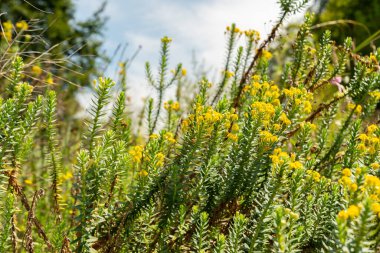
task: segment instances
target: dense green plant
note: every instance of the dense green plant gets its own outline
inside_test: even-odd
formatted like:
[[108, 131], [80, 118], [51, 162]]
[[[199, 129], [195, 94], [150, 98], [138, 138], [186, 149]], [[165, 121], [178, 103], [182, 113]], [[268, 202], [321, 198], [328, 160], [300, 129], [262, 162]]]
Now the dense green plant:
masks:
[[[43, 94], [24, 81], [22, 60], [19, 56], [13, 61], [11, 82], [7, 83], [0, 101], [0, 217], [1, 221], [0, 252], [289, 252], [379, 252], [380, 240], [380, 131], [376, 106], [380, 98], [378, 55], [360, 57], [352, 53], [352, 41], [348, 38], [342, 46], [335, 45], [326, 31], [320, 41], [315, 41], [310, 31], [311, 19], [307, 14], [294, 43], [292, 57], [286, 59], [286, 66], [273, 66], [272, 55], [268, 46], [275, 38], [284, 19], [304, 6], [306, 1], [282, 0], [281, 4], [282, 14], [269, 36], [259, 44], [259, 33], [253, 30], [242, 31], [235, 25], [226, 28], [228, 51], [220, 81], [215, 86], [204, 76], [197, 80], [192, 96], [182, 94], [189, 80], [185, 78], [186, 70], [179, 64], [168, 79], [169, 38], [163, 37], [157, 79], [153, 77], [150, 65], [146, 64], [147, 80], [157, 91], [157, 98], [149, 100], [136, 125], [128, 115], [125, 80], [121, 78], [121, 92], [109, 77], [94, 82], [96, 93], [90, 112], [91, 116], [76, 135], [57, 116], [57, 95], [49, 86]], [[176, 99], [164, 102], [166, 88], [177, 85]], [[106, 110], [115, 92], [116, 98], [109, 115]], [[278, 77], [273, 68], [281, 69], [282, 76]], [[247, 43], [237, 47], [243, 38]]]
[[[2, 46], [12, 46], [17, 43], [24, 52], [29, 52], [24, 54], [25, 61], [40, 56], [35, 52], [45, 52], [54, 57], [58, 61], [55, 65], [50, 62], [40, 61], [35, 61], [34, 64], [40, 67], [44, 70], [48, 69], [55, 74], [57, 79], [66, 79], [78, 85], [71, 85], [65, 88], [74, 89], [79, 85], [84, 86], [89, 85], [91, 77], [101, 74], [106, 58], [101, 51], [102, 42], [101, 38], [106, 19], [103, 14], [105, 6], [105, 2], [93, 13], [92, 17], [82, 21], [76, 20], [74, 16], [75, 10], [75, 2], [71, 0], [59, 0], [51, 1], [41, 0], [35, 1], [13, 0], [2, 0], [0, 3], [2, 30], [6, 36], [1, 36]], [[10, 27], [12, 23], [18, 25], [13, 28]], [[83, 75], [76, 75], [77, 70]], [[20, 30], [24, 31], [19, 35]], [[71, 57], [68, 61], [66, 57]], [[70, 69], [73, 71], [66, 71]]]

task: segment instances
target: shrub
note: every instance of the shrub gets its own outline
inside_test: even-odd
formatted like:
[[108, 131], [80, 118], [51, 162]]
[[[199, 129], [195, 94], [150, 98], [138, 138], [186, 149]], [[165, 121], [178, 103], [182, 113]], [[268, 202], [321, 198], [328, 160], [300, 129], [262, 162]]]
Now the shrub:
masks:
[[[273, 80], [271, 57], [268, 47], [286, 16], [304, 6], [305, 1], [280, 1], [283, 14], [267, 39], [260, 44], [258, 31], [241, 31], [234, 25], [227, 27], [228, 53], [221, 81], [214, 86], [204, 76], [198, 81], [192, 97], [182, 95], [186, 82], [186, 72], [180, 64], [168, 79], [168, 66], [170, 39], [163, 37], [158, 77], [154, 78], [150, 65], [146, 65], [148, 82], [157, 89], [158, 100], [147, 100], [147, 115], [136, 125], [141, 126], [146, 117], [146, 129], [136, 129], [127, 115], [125, 87], [118, 95], [110, 118], [104, 118], [115, 84], [109, 78], [100, 78], [96, 83], [96, 97], [92, 102], [91, 119], [86, 122], [78, 146], [70, 147], [73, 138], [58, 118], [56, 93], [48, 87], [44, 95], [37, 95], [32, 86], [22, 80], [22, 60], [18, 57], [13, 63], [12, 79], [2, 96], [0, 109], [1, 217], [0, 253], [25, 249], [29, 252], [301, 252], [375, 252], [379, 250], [380, 187], [379, 170], [380, 132], [376, 107], [380, 97], [378, 55], [362, 56], [353, 54], [350, 38], [341, 46], [335, 46], [327, 30], [319, 43], [314, 42], [310, 33], [310, 16], [307, 15], [294, 44], [292, 55], [287, 58], [280, 80]], [[176, 101], [163, 101], [166, 88], [177, 85]], [[243, 36], [247, 46], [235, 48]], [[72, 149], [76, 150], [76, 157], [70, 157]]]

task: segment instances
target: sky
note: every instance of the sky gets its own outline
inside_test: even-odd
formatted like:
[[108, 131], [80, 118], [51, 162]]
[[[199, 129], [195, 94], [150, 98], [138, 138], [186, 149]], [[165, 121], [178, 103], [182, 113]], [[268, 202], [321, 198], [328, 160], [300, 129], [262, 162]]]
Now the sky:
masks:
[[[270, 32], [280, 13], [277, 0], [108, 0], [105, 13], [108, 18], [104, 33], [104, 49], [111, 55], [119, 44], [128, 43], [126, 54], [131, 56], [140, 45], [141, 50], [128, 71], [128, 83], [130, 95], [135, 99], [134, 103], [142, 103], [140, 98], [152, 94], [152, 90], [148, 85], [145, 78], [145, 62], [150, 61], [153, 70], [157, 69], [159, 57], [160, 43], [160, 38], [167, 36], [173, 40], [170, 46], [170, 65], [172, 69], [181, 62], [191, 76], [192, 59], [194, 54], [198, 62], [203, 62], [206, 68], [211, 67], [216, 71], [221, 70], [223, 66], [226, 49], [226, 39], [224, 33], [226, 26], [235, 23], [241, 29], [254, 29], [259, 31], [263, 37]], [[77, 20], [83, 20], [89, 17], [101, 4], [104, 0], [72, 0], [78, 9], [75, 15]], [[115, 65], [107, 71], [106, 75], [115, 76]]]

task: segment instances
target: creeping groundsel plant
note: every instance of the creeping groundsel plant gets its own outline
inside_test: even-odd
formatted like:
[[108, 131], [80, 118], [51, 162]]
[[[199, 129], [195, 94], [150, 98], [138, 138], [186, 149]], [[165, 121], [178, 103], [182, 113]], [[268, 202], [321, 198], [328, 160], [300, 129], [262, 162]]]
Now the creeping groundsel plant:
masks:
[[[128, 91], [125, 77], [121, 83], [100, 77], [94, 84], [96, 94], [92, 101], [89, 119], [76, 129], [61, 117], [62, 98], [52, 85], [31, 85], [25, 73], [41, 74], [42, 69], [29, 63], [16, 53], [9, 54], [9, 45], [0, 49], [10, 59], [1, 90], [0, 115], [0, 252], [204, 252], [227, 253], [250, 252], [380, 252], [380, 115], [377, 106], [380, 100], [380, 54], [361, 56], [354, 53], [352, 40], [348, 38], [342, 46], [331, 41], [329, 30], [317, 42], [310, 33], [311, 16], [307, 13], [290, 50], [284, 56], [268, 45], [275, 39], [284, 20], [307, 4], [305, 0], [280, 0], [281, 16], [268, 37], [261, 40], [259, 32], [252, 30], [242, 31], [234, 24], [226, 28], [227, 48], [226, 59], [219, 80], [212, 84], [204, 74], [191, 81], [181, 63], [171, 72], [169, 66], [170, 37], [162, 38], [158, 72], [149, 63], [145, 65], [148, 84], [156, 90], [157, 97], [147, 100], [144, 109], [135, 121], [128, 112]], [[5, 23], [0, 43], [12, 41], [13, 29], [28, 30], [27, 22]], [[170, 87], [176, 88], [176, 96], [169, 101], [165, 95]], [[106, 117], [110, 102], [112, 109], [111, 117]], [[125, 76], [126, 68], [123, 64], [121, 74]]]

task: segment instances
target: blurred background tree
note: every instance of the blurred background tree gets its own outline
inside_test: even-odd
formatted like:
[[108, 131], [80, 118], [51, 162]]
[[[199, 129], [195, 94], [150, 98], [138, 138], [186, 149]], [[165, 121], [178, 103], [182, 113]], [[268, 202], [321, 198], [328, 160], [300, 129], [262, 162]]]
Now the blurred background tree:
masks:
[[[358, 52], [367, 53], [373, 50], [373, 48], [380, 46], [380, 0], [315, 0], [315, 3], [312, 9], [316, 13], [314, 23], [317, 27], [329, 29], [332, 31], [332, 39], [341, 44], [347, 36], [352, 37]], [[318, 29], [317, 34], [321, 35], [323, 29]]]
[[[58, 61], [59, 64], [48, 66], [50, 72], [80, 86], [89, 85], [90, 81], [94, 76], [98, 76], [101, 72], [101, 67], [107, 59], [101, 50], [102, 42], [102, 33], [106, 20], [103, 14], [105, 7], [105, 2], [103, 2], [95, 13], [89, 18], [83, 21], [76, 21], [74, 17], [75, 7], [72, 0], [0, 0], [0, 7], [1, 12], [0, 21], [3, 23], [9, 20], [14, 24], [19, 21], [24, 20], [29, 23], [34, 35], [38, 34], [38, 36], [32, 36], [32, 40], [38, 38], [44, 43], [28, 43], [28, 52], [44, 52], [48, 51], [54, 59], [65, 59], [62, 61]], [[66, 88], [73, 91], [76, 90], [77, 85], [66, 85], [61, 88]], [[40, 66], [43, 68], [47, 66]]]

